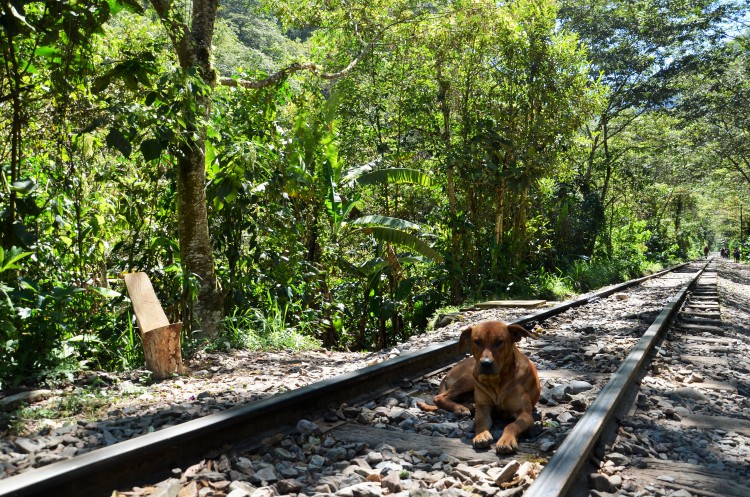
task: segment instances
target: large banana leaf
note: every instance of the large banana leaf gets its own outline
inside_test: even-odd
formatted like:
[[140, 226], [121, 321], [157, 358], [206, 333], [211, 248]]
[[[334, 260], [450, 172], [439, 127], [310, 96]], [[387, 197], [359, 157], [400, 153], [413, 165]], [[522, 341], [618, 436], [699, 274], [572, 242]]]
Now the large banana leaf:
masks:
[[382, 169], [362, 174], [357, 178], [357, 182], [361, 185], [396, 184], [413, 184], [428, 187], [432, 187], [432, 181], [430, 176], [418, 170], [405, 168], [391, 168], [387, 169]]
[[406, 220], [380, 215], [369, 215], [360, 217], [349, 222], [349, 224], [364, 225], [374, 225], [393, 228], [393, 229], [402, 230], [412, 229], [419, 230], [420, 226], [419, 225]]
[[426, 242], [411, 234], [401, 230], [383, 226], [371, 226], [363, 229], [364, 232], [370, 234], [376, 239], [380, 241], [402, 246], [409, 248], [430, 259], [436, 262], [442, 262], [442, 257], [427, 244]]

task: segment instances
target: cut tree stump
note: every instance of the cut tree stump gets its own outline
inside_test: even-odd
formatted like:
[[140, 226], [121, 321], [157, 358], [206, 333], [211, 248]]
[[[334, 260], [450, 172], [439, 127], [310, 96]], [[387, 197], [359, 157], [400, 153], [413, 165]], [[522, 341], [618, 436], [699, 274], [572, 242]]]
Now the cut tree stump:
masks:
[[181, 374], [183, 370], [181, 354], [180, 341], [182, 322], [170, 324], [168, 319], [161, 306], [148, 276], [142, 272], [124, 274], [124, 279], [133, 307], [143, 344], [146, 368], [153, 373], [155, 378], [160, 379], [168, 378], [175, 373]]

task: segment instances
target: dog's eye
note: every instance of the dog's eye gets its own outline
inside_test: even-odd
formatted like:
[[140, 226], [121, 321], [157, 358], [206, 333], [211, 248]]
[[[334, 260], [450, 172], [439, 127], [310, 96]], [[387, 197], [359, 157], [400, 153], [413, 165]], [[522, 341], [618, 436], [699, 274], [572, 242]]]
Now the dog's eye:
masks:
[[497, 347], [501, 347], [503, 344], [504, 343], [503, 340], [496, 340], [495, 342], [495, 346]]
[[474, 342], [474, 344], [480, 347], [482, 346], [482, 341], [479, 339], [475, 339]]

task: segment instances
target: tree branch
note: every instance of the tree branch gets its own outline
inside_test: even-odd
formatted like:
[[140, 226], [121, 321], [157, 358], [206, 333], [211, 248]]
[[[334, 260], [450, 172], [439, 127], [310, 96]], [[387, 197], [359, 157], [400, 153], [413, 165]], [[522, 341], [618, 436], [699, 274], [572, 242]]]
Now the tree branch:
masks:
[[391, 28], [396, 25], [411, 22], [427, 14], [425, 13], [419, 13], [405, 19], [397, 20], [389, 24], [379, 31], [351, 63], [339, 71], [330, 73], [322, 72], [322, 68], [313, 62], [297, 63], [293, 63], [262, 80], [251, 81], [226, 77], [219, 77], [218, 83], [225, 86], [236, 87], [242, 87], [252, 89], [258, 89], [270, 86], [286, 79], [292, 74], [301, 71], [308, 70], [326, 80], [334, 80], [345, 76], [354, 69], [371, 50], [377, 42], [381, 40], [385, 33]]

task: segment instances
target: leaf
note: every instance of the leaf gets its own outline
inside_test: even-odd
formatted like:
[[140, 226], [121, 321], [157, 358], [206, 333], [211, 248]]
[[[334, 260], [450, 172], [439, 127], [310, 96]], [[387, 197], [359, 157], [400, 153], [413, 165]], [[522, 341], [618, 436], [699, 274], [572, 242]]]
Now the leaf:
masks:
[[161, 143], [155, 139], [148, 139], [141, 142], [140, 149], [145, 161], [148, 162], [160, 158], [163, 150]]
[[19, 180], [12, 182], [10, 186], [10, 190], [19, 193], [23, 194], [27, 194], [36, 189], [37, 184], [34, 180], [29, 178], [30, 179], [25, 179]]
[[32, 252], [21, 252], [21, 250], [15, 247], [10, 249], [6, 255], [1, 246], [0, 249], [0, 273], [12, 269], [19, 269], [22, 267], [16, 264], [16, 262], [25, 257], [32, 255]]
[[390, 168], [370, 172], [363, 174], [357, 178], [357, 182], [361, 185], [403, 184], [413, 184], [428, 187], [432, 187], [432, 181], [430, 176], [418, 170], [405, 168]]
[[94, 286], [87, 287], [92, 290], [106, 298], [113, 298], [121, 296], [121, 293], [111, 289], [102, 287]]
[[77, 134], [80, 135], [91, 132], [98, 128], [102, 125], [108, 121], [106, 119], [101, 117], [97, 117], [88, 125]]
[[103, 75], [95, 77], [92, 87], [92, 93], [97, 94], [103, 92], [109, 85], [111, 81], [112, 76], [110, 72]]
[[127, 158], [129, 157], [132, 151], [132, 146], [123, 133], [119, 129], [115, 128], [111, 128], [106, 140], [107, 145], [116, 149], [119, 151]]
[[401, 230], [412, 229], [419, 230], [420, 226], [419, 225], [406, 220], [380, 215], [367, 215], [353, 220], [348, 224], [365, 225], [377, 225]]
[[393, 228], [378, 226], [365, 228], [363, 231], [371, 235], [377, 240], [407, 247], [436, 262], [442, 262], [442, 257], [424, 241], [412, 234]]
[[50, 46], [40, 46], [35, 49], [34, 54], [36, 56], [48, 58], [53, 58], [59, 55], [59, 51], [55, 48]]
[[411, 294], [414, 286], [417, 280], [415, 276], [401, 281], [399, 284], [395, 294], [395, 299], [398, 301], [405, 301], [407, 297]]
[[132, 13], [143, 14], [144, 10], [143, 8], [137, 0], [107, 0], [111, 10], [114, 15], [116, 8], [119, 13], [119, 8], [123, 8], [127, 10]]

